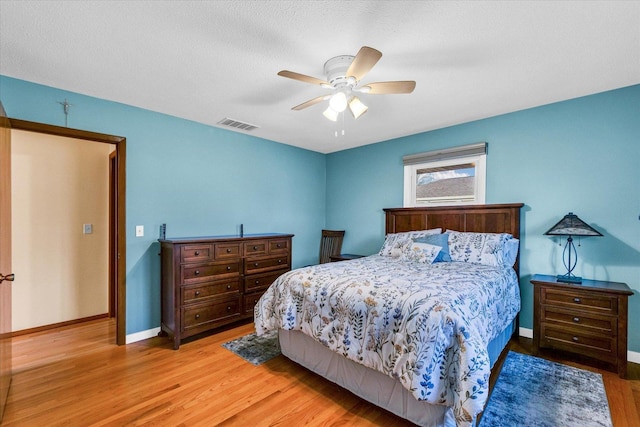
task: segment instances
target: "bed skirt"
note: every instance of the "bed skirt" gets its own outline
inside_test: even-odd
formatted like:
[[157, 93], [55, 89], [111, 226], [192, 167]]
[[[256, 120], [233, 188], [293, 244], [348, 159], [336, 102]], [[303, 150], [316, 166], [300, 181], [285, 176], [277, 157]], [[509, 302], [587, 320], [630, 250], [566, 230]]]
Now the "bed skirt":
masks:
[[[410, 392], [394, 379], [350, 360], [336, 353], [299, 331], [291, 331], [279, 329], [279, 340], [282, 354], [297, 363], [348, 390], [360, 397], [370, 402], [420, 426], [431, 427], [455, 426], [455, 420], [451, 409], [440, 405], [435, 405], [416, 400]], [[515, 320], [497, 337], [489, 344], [489, 356], [492, 367], [509, 341], [515, 329]]]

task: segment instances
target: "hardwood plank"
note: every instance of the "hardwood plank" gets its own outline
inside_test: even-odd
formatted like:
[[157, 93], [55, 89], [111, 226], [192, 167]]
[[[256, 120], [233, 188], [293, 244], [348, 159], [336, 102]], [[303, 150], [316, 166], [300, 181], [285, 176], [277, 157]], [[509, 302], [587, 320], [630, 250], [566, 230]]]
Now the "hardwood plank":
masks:
[[[101, 319], [82, 324], [14, 337], [14, 375], [2, 426], [47, 425], [117, 426], [178, 425], [190, 426], [209, 425], [233, 426], [238, 425], [272, 426], [277, 425], [344, 426], [407, 426], [411, 424], [373, 405], [281, 356], [259, 366], [254, 366], [220, 346], [225, 342], [254, 331], [251, 323], [218, 331], [214, 334], [182, 344], [176, 352], [167, 338], [156, 337], [124, 346], [114, 345], [115, 327], [114, 319]], [[629, 363], [628, 380], [623, 380], [613, 373], [559, 358], [551, 358], [556, 361], [602, 373], [615, 427], [639, 426], [637, 409], [640, 393], [640, 365]], [[509, 349], [530, 354], [532, 345], [530, 338], [512, 339]], [[490, 383], [495, 382], [495, 372]]]

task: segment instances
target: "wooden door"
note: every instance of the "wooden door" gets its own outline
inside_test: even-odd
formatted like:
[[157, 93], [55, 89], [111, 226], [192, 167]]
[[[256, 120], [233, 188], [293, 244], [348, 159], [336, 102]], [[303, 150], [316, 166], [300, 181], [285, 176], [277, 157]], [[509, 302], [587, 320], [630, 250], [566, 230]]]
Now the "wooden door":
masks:
[[[0, 102], [0, 422], [3, 416], [11, 381], [11, 373], [12, 369], [11, 360], [11, 285], [13, 278], [11, 268], [11, 151], [11, 132], [10, 123]], [[5, 276], [10, 276], [4, 281]]]

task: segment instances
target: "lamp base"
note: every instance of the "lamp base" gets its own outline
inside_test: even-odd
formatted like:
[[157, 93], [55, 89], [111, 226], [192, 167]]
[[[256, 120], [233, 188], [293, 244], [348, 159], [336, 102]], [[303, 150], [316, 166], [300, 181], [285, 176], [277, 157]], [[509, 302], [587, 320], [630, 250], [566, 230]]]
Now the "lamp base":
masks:
[[571, 283], [582, 283], [582, 277], [580, 277], [572, 275], [568, 275], [564, 274], [566, 275], [557, 275], [556, 278], [558, 282]]

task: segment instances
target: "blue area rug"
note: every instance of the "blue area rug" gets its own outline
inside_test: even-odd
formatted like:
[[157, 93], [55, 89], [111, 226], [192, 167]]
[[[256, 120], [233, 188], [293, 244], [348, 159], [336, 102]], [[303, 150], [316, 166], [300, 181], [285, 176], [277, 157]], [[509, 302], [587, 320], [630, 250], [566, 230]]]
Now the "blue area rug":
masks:
[[507, 356], [488, 402], [482, 415], [479, 427], [517, 426], [564, 427], [580, 426], [585, 427], [611, 427], [612, 423], [607, 399], [601, 375], [581, 369], [510, 351]]
[[278, 341], [278, 336], [277, 331], [271, 331], [259, 337], [253, 333], [225, 343], [221, 345], [254, 365], [259, 365], [281, 354]]

